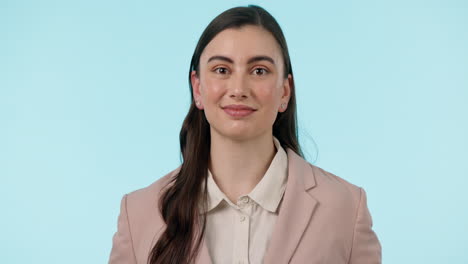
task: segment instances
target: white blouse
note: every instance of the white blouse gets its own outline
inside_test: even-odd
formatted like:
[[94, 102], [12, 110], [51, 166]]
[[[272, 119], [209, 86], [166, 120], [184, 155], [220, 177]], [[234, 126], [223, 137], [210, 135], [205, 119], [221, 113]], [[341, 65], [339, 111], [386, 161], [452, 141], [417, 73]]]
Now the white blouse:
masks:
[[271, 237], [273, 228], [278, 215], [277, 210], [281, 201], [286, 187], [288, 164], [287, 155], [285, 151], [281, 146], [278, 140], [274, 137], [273, 139], [277, 152], [264, 176], [250, 193], [239, 197], [236, 204], [232, 203], [216, 184], [210, 171], [208, 171], [207, 187], [208, 193], [207, 223], [205, 237], [209, 253], [214, 264], [258, 264], [263, 263], [263, 259]]

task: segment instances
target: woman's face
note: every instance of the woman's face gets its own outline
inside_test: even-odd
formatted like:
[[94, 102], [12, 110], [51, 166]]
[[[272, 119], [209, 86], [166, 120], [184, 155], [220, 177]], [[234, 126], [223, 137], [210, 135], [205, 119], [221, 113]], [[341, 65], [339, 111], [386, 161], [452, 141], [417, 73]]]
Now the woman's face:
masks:
[[214, 37], [201, 53], [198, 76], [194, 70], [191, 74], [191, 79], [194, 95], [194, 100], [199, 102], [198, 108], [203, 109], [211, 129], [211, 134], [216, 133], [220, 136], [227, 137], [237, 140], [245, 140], [272, 133], [272, 128], [278, 113], [286, 110], [290, 95], [290, 83], [293, 77], [284, 78], [284, 64], [280, 48], [272, 34], [260, 27], [248, 25], [240, 28], [226, 29]]

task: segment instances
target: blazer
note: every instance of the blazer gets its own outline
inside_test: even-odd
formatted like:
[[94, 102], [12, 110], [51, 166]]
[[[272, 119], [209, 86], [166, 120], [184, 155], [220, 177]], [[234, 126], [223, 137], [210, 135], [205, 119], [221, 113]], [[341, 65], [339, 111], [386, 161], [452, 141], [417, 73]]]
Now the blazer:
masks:
[[[381, 245], [372, 227], [372, 219], [367, 206], [366, 194], [364, 190], [331, 173], [309, 163], [287, 147], [288, 161], [288, 179], [283, 199], [280, 205], [278, 217], [264, 259], [264, 263], [281, 264], [287, 263], [300, 264], [375, 264], [381, 263]], [[110, 255], [109, 264], [146, 264], [149, 253], [164, 230], [166, 225], [158, 209], [158, 200], [162, 189], [178, 171], [180, 167], [161, 178], [149, 186], [125, 195], [122, 199], [117, 231], [113, 237], [113, 244]], [[198, 264], [212, 264], [206, 244], [204, 239], [195, 263]]]

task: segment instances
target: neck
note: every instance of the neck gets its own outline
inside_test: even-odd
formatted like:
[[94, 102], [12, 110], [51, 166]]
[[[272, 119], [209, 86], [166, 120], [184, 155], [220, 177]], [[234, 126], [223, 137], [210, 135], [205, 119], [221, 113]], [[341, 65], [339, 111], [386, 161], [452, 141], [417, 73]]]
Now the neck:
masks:
[[211, 154], [209, 167], [215, 181], [219, 187], [234, 204], [240, 196], [250, 193], [253, 189], [263, 177], [276, 153], [276, 149], [273, 140], [272, 134], [268, 133], [255, 138], [244, 140], [239, 140], [228, 138], [212, 132], [211, 135]]

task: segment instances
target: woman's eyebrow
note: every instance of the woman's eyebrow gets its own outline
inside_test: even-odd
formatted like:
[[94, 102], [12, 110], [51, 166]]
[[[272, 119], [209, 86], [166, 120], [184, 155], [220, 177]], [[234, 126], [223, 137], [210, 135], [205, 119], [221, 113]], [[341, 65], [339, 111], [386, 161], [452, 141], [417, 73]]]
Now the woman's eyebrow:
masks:
[[271, 57], [262, 55], [263, 56], [257, 56], [253, 57], [248, 60], [248, 64], [250, 64], [254, 62], [265, 60], [273, 64], [274, 65], [275, 63], [273, 59]]
[[[271, 57], [263, 55], [259, 55], [261, 56], [255, 56], [249, 59], [247, 63], [249, 64], [260, 61], [265, 60], [273, 64], [274, 65], [275, 63], [273, 59]], [[214, 60], [220, 60], [225, 61], [231, 64], [235, 62], [231, 59], [227, 57], [219, 55], [215, 55], [217, 56], [213, 56], [208, 59], [207, 63]]]
[[211, 61], [216, 60], [220, 60], [225, 61], [232, 64], [233, 62], [233, 60], [229, 58], [224, 56], [216, 55], [217, 56], [213, 56], [208, 59], [207, 63], [209, 63]]

